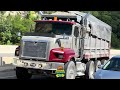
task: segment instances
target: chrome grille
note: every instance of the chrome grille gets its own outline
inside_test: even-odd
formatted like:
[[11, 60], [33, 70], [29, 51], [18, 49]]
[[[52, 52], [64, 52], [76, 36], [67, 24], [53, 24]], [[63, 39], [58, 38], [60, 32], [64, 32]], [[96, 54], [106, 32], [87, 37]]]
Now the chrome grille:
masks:
[[22, 51], [22, 55], [23, 57], [27, 57], [40, 58], [46, 58], [46, 54], [47, 42], [42, 42], [28, 41], [24, 41], [24, 43]]

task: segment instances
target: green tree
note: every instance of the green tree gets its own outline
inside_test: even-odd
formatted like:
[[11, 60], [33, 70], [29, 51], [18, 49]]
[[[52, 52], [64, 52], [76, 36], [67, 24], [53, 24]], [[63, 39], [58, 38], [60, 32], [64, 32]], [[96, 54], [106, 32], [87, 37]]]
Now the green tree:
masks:
[[112, 33], [112, 44], [111, 42], [112, 48], [118, 49], [119, 48], [120, 50], [120, 41], [114, 33]]
[[0, 39], [0, 44], [14, 44], [19, 43], [20, 39], [21, 38], [17, 36], [18, 32], [21, 32], [22, 36], [25, 32], [29, 32], [32, 25], [33, 24], [35, 23], [31, 20], [33, 19], [29, 19], [21, 17], [21, 15], [19, 14], [15, 16], [8, 15], [7, 17], [3, 17], [5, 16], [1, 14], [0, 21], [1, 21], [0, 26], [0, 31], [1, 31], [0, 35], [1, 39], [0, 37], [1, 41]]

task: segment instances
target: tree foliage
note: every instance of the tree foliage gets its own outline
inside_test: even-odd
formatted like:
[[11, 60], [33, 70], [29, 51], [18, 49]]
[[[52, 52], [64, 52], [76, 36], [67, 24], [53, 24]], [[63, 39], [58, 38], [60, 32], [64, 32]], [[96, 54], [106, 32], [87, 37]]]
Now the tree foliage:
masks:
[[30, 11], [27, 16], [28, 17], [23, 18], [20, 14], [13, 16], [12, 15], [4, 16], [4, 14], [2, 13], [0, 13], [0, 31], [1, 31], [0, 35], [1, 39], [0, 37], [1, 41], [0, 39], [0, 44], [15, 44], [19, 43], [20, 39], [20, 37], [18, 37], [18, 33], [19, 31], [22, 35], [26, 32], [29, 32], [31, 28], [31, 27], [34, 23], [33, 20], [38, 19], [33, 16], [32, 15]]

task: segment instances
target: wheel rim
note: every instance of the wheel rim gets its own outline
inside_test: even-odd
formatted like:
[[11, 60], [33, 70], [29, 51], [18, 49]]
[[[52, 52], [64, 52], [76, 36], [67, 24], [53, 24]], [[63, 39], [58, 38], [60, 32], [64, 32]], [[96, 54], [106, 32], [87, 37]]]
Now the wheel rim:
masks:
[[67, 79], [75, 79], [75, 74], [74, 67], [70, 68], [70, 69], [67, 74]]
[[107, 61], [108, 60], [102, 60], [101, 63], [103, 65], [105, 65]]
[[94, 79], [94, 75], [95, 69], [93, 65], [90, 67], [89, 74], [89, 79]]
[[101, 66], [101, 62], [99, 61], [98, 60], [96, 67], [96, 72], [99, 68], [97, 67]]

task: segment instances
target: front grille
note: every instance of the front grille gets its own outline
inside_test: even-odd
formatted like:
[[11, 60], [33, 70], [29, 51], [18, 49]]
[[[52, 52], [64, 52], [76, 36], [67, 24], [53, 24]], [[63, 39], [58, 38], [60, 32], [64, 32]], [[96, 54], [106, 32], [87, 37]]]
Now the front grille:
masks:
[[24, 43], [22, 51], [22, 57], [26, 57], [29, 58], [27, 57], [38, 58], [46, 58], [46, 54], [47, 42], [40, 42], [28, 41], [24, 41], [23, 45]]

